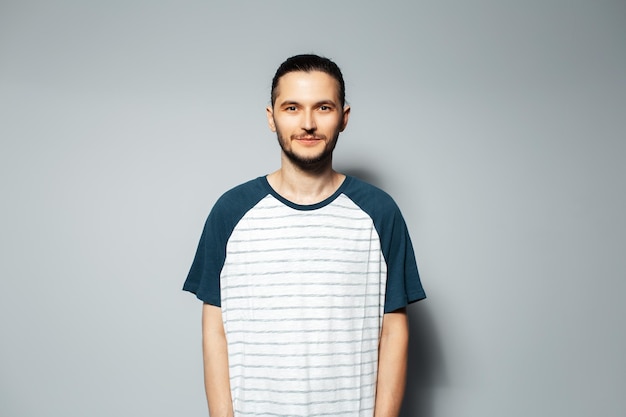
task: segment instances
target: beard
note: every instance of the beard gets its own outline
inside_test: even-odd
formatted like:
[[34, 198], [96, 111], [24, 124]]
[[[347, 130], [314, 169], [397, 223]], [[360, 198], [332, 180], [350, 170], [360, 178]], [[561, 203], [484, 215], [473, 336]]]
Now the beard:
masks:
[[[293, 150], [286, 148], [285, 144], [287, 141], [283, 135], [277, 130], [277, 138], [282, 151], [291, 162], [299, 168], [305, 171], [315, 171], [324, 166], [332, 161], [332, 155], [337, 142], [338, 141], [339, 131], [334, 132], [334, 136], [328, 147], [324, 148], [322, 152], [317, 155], [309, 156], [304, 156], [296, 154]], [[313, 135], [323, 140], [327, 138], [325, 136]], [[293, 136], [289, 138], [292, 139], [297, 138], [297, 136]], [[308, 137], [312, 135], [304, 135]]]

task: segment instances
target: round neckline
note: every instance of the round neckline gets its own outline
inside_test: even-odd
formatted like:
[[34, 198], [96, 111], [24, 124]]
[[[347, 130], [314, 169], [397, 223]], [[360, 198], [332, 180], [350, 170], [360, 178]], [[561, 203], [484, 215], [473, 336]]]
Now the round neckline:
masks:
[[270, 194], [285, 205], [294, 209], [303, 211], [319, 209], [326, 206], [335, 200], [338, 196], [342, 194], [344, 189], [351, 180], [351, 176], [345, 175], [345, 178], [335, 192], [325, 199], [317, 203], [304, 205], [292, 202], [281, 195], [270, 185], [267, 176], [261, 176], [259, 179]]

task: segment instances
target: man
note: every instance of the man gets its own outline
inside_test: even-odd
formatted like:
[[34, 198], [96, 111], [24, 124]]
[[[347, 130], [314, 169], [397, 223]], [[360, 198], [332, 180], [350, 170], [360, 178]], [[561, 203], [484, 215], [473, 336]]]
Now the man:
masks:
[[351, 108], [345, 102], [345, 84], [336, 63], [315, 55], [297, 55], [286, 60], [277, 70], [272, 83], [271, 103], [266, 110], [270, 130], [276, 132], [282, 152], [280, 169], [234, 188], [221, 197], [210, 212], [184, 290], [191, 291], [204, 302], [202, 319], [205, 384], [210, 417], [235, 416], [372, 416], [379, 417], [398, 416], [405, 384], [408, 338], [407, 305], [425, 297], [419, 278], [410, 238], [398, 207], [384, 191], [332, 169], [332, 155], [339, 135], [347, 126]]

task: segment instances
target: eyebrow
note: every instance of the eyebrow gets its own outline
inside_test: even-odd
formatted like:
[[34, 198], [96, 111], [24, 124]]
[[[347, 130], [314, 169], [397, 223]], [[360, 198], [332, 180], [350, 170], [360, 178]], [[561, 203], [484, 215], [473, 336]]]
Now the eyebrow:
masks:
[[[338, 105], [335, 101], [328, 99], [324, 100], [322, 100], [315, 103], [314, 106], [327, 105], [331, 105], [337, 107]], [[287, 100], [278, 104], [281, 106], [301, 105], [301, 103], [297, 101], [293, 100]]]

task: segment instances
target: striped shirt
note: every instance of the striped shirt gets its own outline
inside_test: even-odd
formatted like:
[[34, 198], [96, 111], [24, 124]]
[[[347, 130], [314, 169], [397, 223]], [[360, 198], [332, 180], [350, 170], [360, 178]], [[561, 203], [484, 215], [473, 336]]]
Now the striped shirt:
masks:
[[380, 190], [353, 177], [347, 177], [339, 189], [329, 198], [315, 205], [297, 205], [277, 195], [264, 176], [232, 189], [220, 198], [208, 217], [193, 264], [184, 286], [206, 303], [221, 306], [228, 347], [231, 389], [235, 416], [373, 416], [377, 371], [378, 345], [383, 315], [425, 297], [419, 278], [410, 239], [399, 209], [390, 197]]

